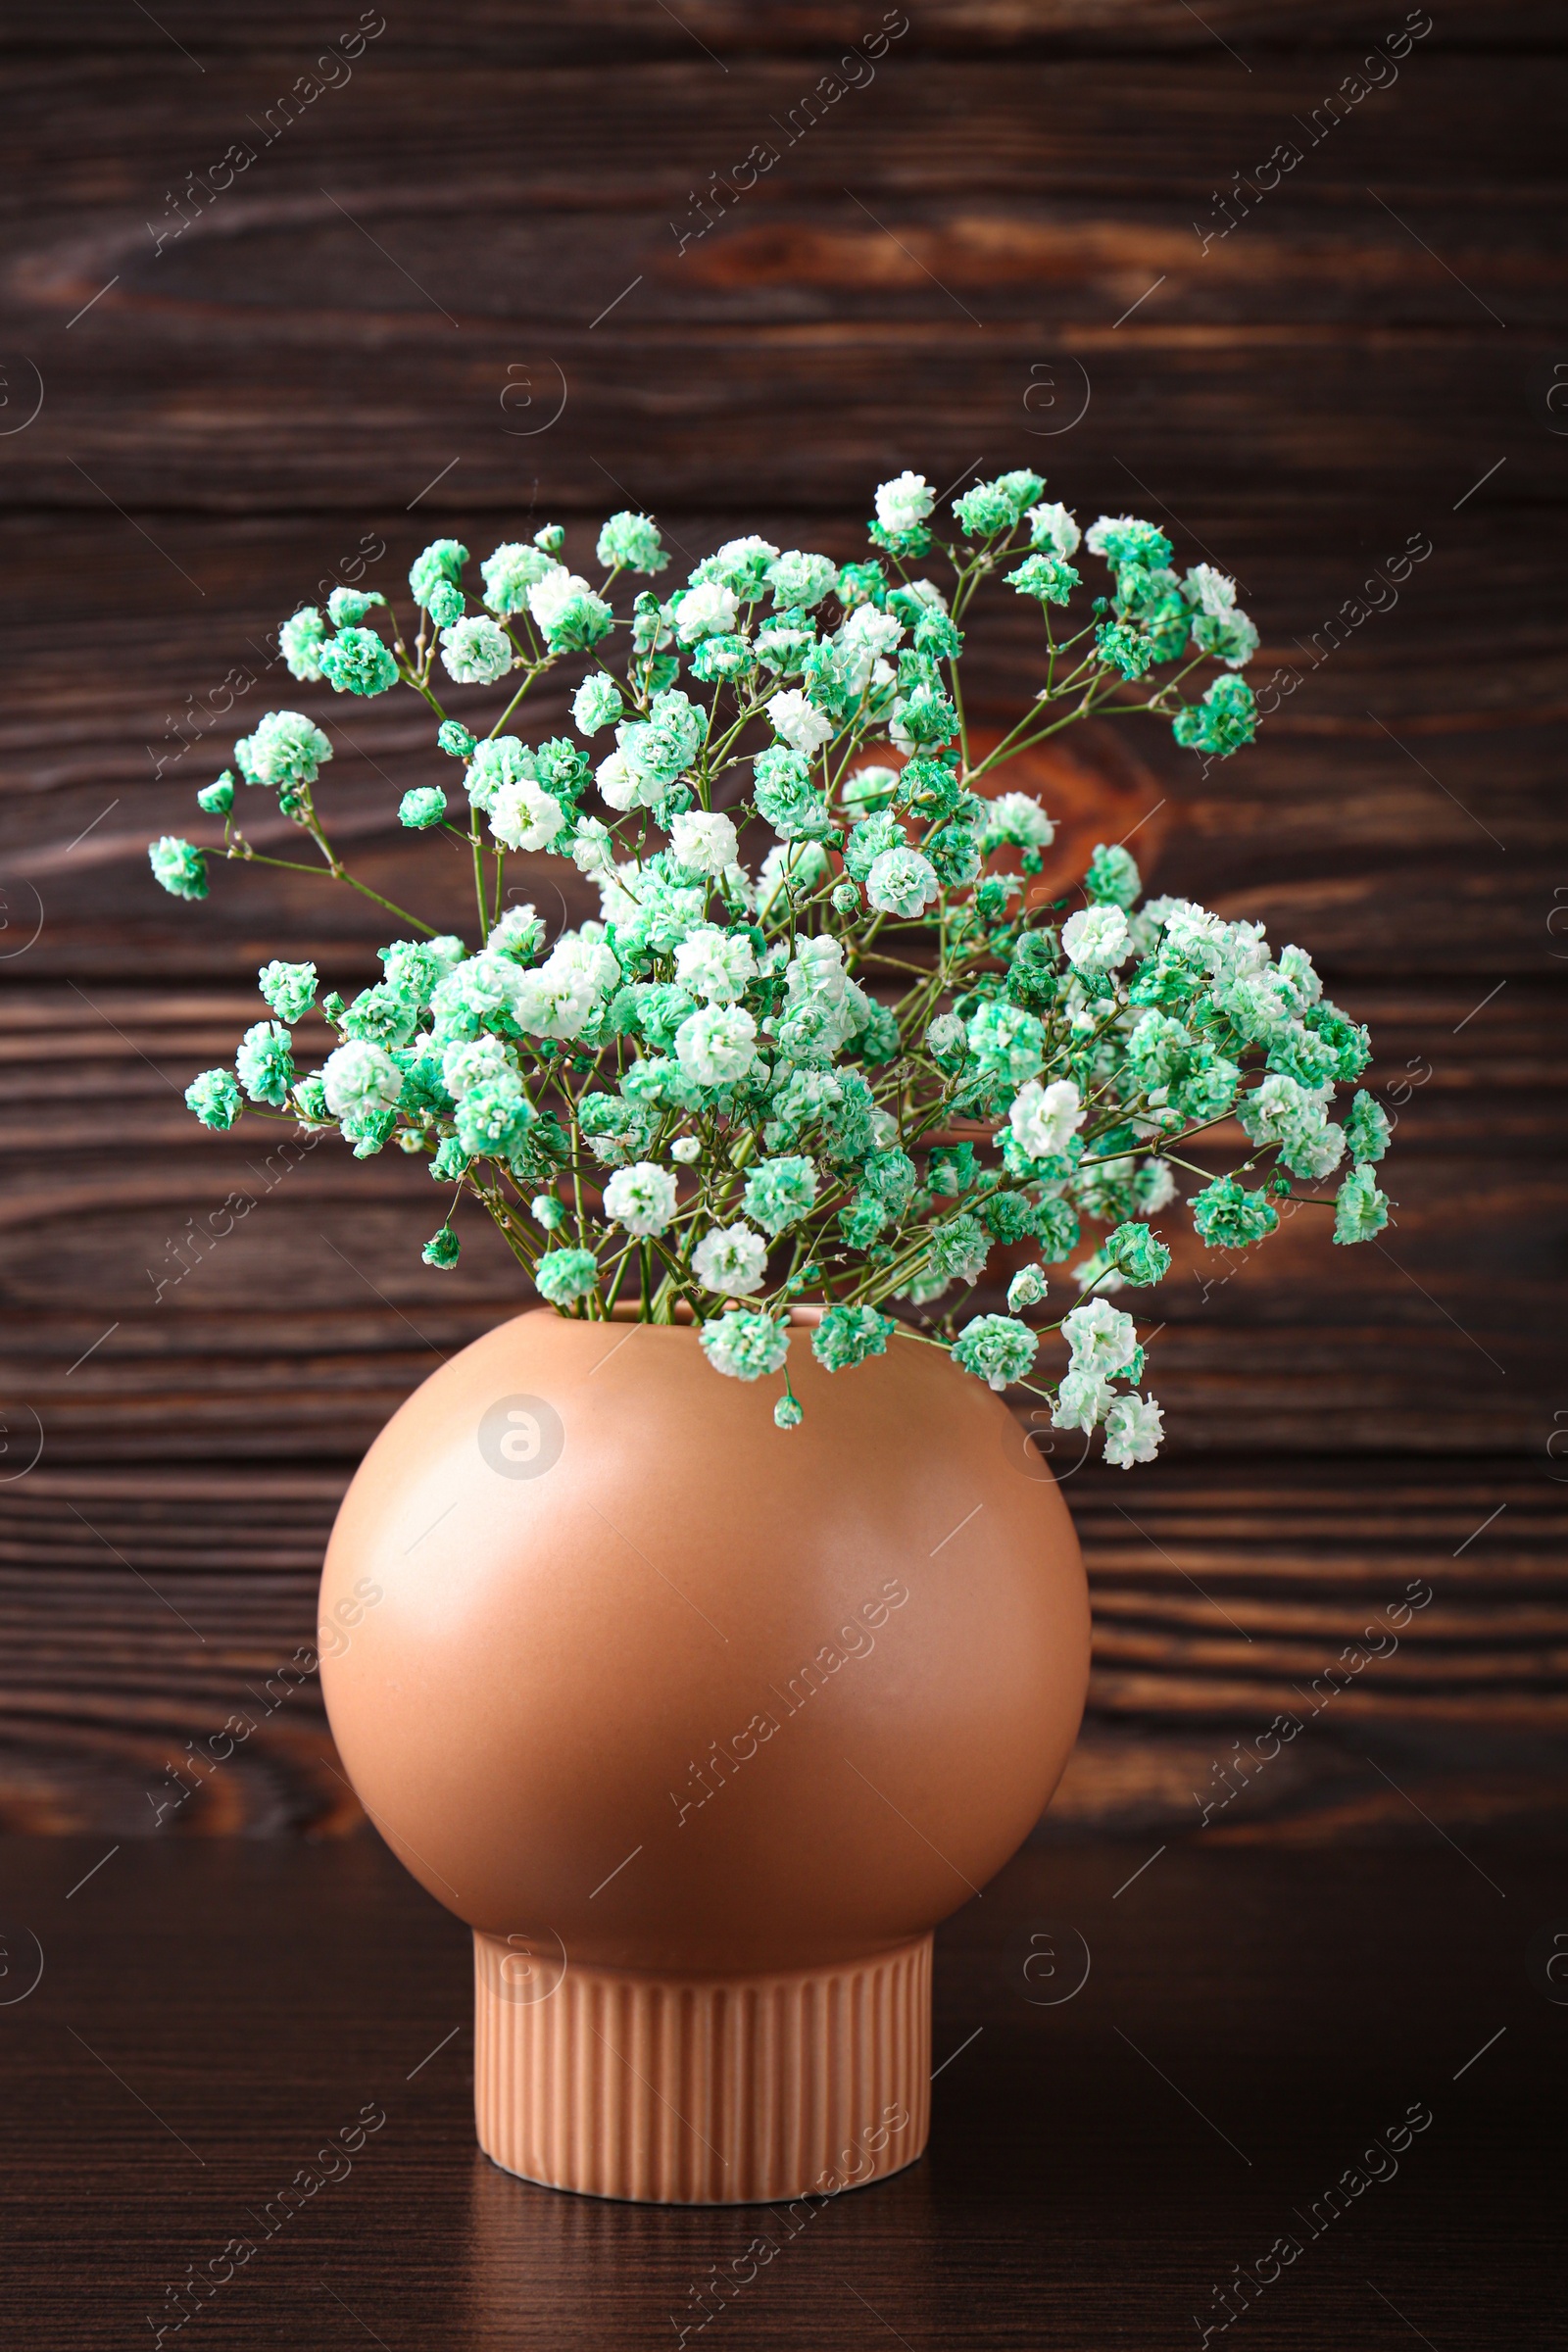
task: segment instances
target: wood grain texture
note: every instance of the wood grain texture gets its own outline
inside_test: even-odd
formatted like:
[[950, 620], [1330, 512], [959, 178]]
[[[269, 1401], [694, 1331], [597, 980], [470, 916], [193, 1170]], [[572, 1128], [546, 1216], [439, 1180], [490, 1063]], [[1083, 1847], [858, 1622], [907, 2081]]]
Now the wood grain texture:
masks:
[[[555, 2193], [502, 2174], [473, 2145], [470, 1938], [370, 1839], [315, 1852], [240, 1841], [111, 1841], [9, 1838], [0, 1849], [16, 1985], [42, 1945], [44, 1978], [3, 2020], [11, 2172], [7, 2315], [32, 2352], [110, 2352], [186, 2312], [185, 2343], [336, 2352], [356, 2342], [590, 2352], [702, 2338], [767, 2345], [1026, 2347], [1098, 2352], [1197, 2341], [1192, 2315], [1216, 2326], [1215, 2283], [1248, 2278], [1244, 2340], [1269, 2352], [1384, 2352], [1410, 2332], [1492, 2352], [1562, 2344], [1555, 2182], [1562, 2015], [1525, 1960], [1539, 1930], [1562, 1925], [1560, 1873], [1551, 1859], [1494, 1843], [1386, 1854], [1176, 1851], [1149, 1860], [1153, 1840], [1021, 1857], [937, 1935], [931, 2140], [924, 2160], [886, 2184], [782, 2210], [651, 2208]], [[1258, 2289], [1255, 2267], [1284, 2232], [1299, 2250]], [[1323, 2194], [1358, 2164], [1354, 2200]], [[169, 2300], [195, 2273], [200, 2298]]]
[[[1568, 863], [1558, 750], [1568, 702], [1554, 528], [1563, 483], [1562, 23], [1527, 1], [1442, 23], [1329, 130], [1319, 110], [1402, 12], [1034, 0], [921, 8], [862, 86], [823, 99], [820, 80], [883, 17], [837, 7], [468, 5], [450, 13], [392, 6], [347, 78], [284, 121], [277, 104], [333, 33], [306, 10], [70, 7], [37, 26], [0, 25], [8, 65], [0, 533], [9, 671], [0, 716], [0, 1822], [117, 1838], [344, 1832], [357, 1824], [310, 1680], [269, 1704], [270, 1679], [312, 1639], [313, 1589], [329, 1517], [360, 1450], [412, 1385], [518, 1298], [512, 1260], [476, 1230], [453, 1275], [418, 1263], [437, 1201], [418, 1167], [286, 1146], [280, 1125], [207, 1136], [179, 1101], [190, 1074], [230, 1053], [266, 956], [313, 955], [340, 986], [370, 976], [385, 918], [309, 878], [222, 868], [205, 906], [175, 907], [146, 875], [149, 833], [213, 834], [191, 800], [264, 710], [285, 701], [332, 726], [335, 828], [377, 890], [461, 925], [466, 879], [392, 821], [398, 793], [444, 771], [417, 718], [286, 680], [269, 631], [355, 565], [389, 590], [428, 536], [451, 530], [478, 549], [558, 515], [580, 556], [609, 507], [649, 503], [691, 556], [740, 528], [858, 554], [870, 485], [907, 462], [937, 480], [1031, 463], [1082, 513], [1145, 511], [1240, 578], [1263, 635], [1257, 746], [1208, 774], [1153, 730], [1092, 742], [1073, 827], [1137, 836], [1148, 879], [1301, 941], [1378, 1047], [1370, 1083], [1399, 1122], [1390, 1171], [1397, 1221], [1375, 1249], [1336, 1251], [1305, 1210], [1264, 1254], [1233, 1265], [1182, 1241], [1157, 1304], [1168, 1460], [1130, 1478], [1054, 1455], [1086, 1541], [1099, 1623], [1090, 1719], [1048, 1833], [1301, 1841], [1563, 1830], [1563, 1055]], [[999, 596], [973, 636], [976, 711], [1006, 719], [1031, 691], [1026, 616]], [[1413, 1579], [1433, 1592], [1389, 1653], [1323, 1680]], [[1363, 582], [1414, 534], [1432, 545], [1389, 611], [1362, 612]], [[168, 1777], [239, 1708], [255, 1727], [220, 1776]], [[1265, 1770], [1234, 1771], [1277, 1715], [1301, 1725]], [[541, 872], [528, 885], [555, 921], [590, 908]], [[1255, 175], [1285, 138], [1302, 158], [1272, 191]], [[255, 159], [219, 192], [210, 168], [239, 139]], [[778, 161], [739, 192], [734, 168], [762, 140]]]

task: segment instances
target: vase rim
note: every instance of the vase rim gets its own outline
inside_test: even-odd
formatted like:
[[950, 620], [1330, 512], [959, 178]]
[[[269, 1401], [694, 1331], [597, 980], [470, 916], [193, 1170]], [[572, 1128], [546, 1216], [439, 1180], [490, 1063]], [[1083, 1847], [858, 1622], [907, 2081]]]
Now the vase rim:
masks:
[[[789, 1323], [794, 1328], [810, 1328], [819, 1324], [826, 1310], [822, 1302], [795, 1301], [787, 1310]], [[610, 1320], [626, 1325], [643, 1322], [638, 1301], [618, 1301], [612, 1307]], [[684, 1299], [673, 1303], [671, 1324], [649, 1326], [653, 1328], [692, 1328], [697, 1319], [693, 1309]]]

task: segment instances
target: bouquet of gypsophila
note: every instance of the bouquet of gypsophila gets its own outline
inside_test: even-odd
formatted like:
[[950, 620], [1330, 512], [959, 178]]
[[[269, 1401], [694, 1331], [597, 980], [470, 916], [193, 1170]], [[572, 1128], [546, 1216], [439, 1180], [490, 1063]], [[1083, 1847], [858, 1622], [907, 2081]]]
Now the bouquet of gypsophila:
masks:
[[[270, 962], [258, 977], [271, 1014], [186, 1093], [199, 1119], [223, 1129], [250, 1103], [313, 1129], [334, 1125], [359, 1157], [397, 1143], [453, 1195], [425, 1262], [452, 1266], [465, 1198], [488, 1213], [540, 1295], [564, 1314], [599, 1320], [631, 1296], [653, 1322], [690, 1306], [713, 1369], [746, 1382], [784, 1375], [773, 1417], [786, 1430], [803, 1417], [788, 1377], [792, 1303], [820, 1303], [810, 1348], [835, 1373], [907, 1339], [946, 1347], [965, 1372], [1049, 1398], [1056, 1427], [1103, 1431], [1108, 1462], [1152, 1459], [1162, 1431], [1135, 1323], [1106, 1294], [1160, 1281], [1170, 1254], [1149, 1221], [1175, 1200], [1177, 1167], [1202, 1179], [1190, 1211], [1204, 1244], [1241, 1250], [1276, 1229], [1281, 1200], [1324, 1199], [1342, 1244], [1371, 1237], [1388, 1216], [1374, 1174], [1389, 1123], [1364, 1091], [1335, 1124], [1331, 1100], [1368, 1061], [1367, 1035], [1326, 1000], [1307, 955], [1179, 899], [1148, 901], [1126, 848], [1099, 846], [1071, 901], [1028, 903], [1054, 825], [1034, 798], [991, 787], [1004, 761], [1096, 711], [1168, 716], [1178, 743], [1225, 757], [1252, 738], [1255, 703], [1240, 672], [1258, 642], [1228, 579], [1204, 564], [1177, 575], [1166, 536], [1143, 520], [1103, 517], [1085, 533], [1032, 472], [1007, 473], [957, 498], [952, 542], [938, 538], [925, 479], [907, 472], [876, 490], [872, 561], [845, 564], [746, 536], [700, 562], [682, 589], [616, 602], [625, 575], [659, 576], [669, 560], [647, 516], [617, 513], [598, 535], [599, 585], [568, 569], [558, 525], [482, 562], [482, 603], [463, 585], [467, 550], [438, 539], [409, 573], [419, 622], [412, 643], [380, 596], [343, 588], [285, 623], [279, 641], [293, 676], [367, 697], [404, 686], [424, 700], [463, 783], [406, 792], [401, 824], [455, 834], [472, 852], [473, 936], [444, 936], [351, 876], [328, 840], [315, 793], [332, 744], [299, 712], [269, 712], [199, 805], [223, 820], [226, 857], [326, 873], [383, 904], [409, 935], [382, 949], [383, 980], [319, 1007], [340, 1041], [316, 1073], [296, 1069], [291, 1029], [318, 1000], [316, 965]], [[986, 756], [971, 755], [959, 681], [964, 620], [992, 581], [1040, 608], [1042, 678], [1025, 717]], [[564, 858], [600, 889], [602, 915], [548, 940], [532, 906], [510, 905], [508, 858]], [[536, 680], [583, 658], [569, 735], [528, 744], [513, 725]], [[235, 822], [235, 801], [267, 788], [322, 862], [262, 858]], [[150, 850], [157, 880], [183, 899], [206, 895], [206, 853], [170, 836]], [[1242, 1164], [1215, 1178], [1181, 1155], [1188, 1138], [1233, 1120], [1248, 1140]], [[963, 1317], [994, 1249], [1030, 1249], [1001, 1313]], [[447, 682], [507, 697], [484, 735], [446, 711]], [[1053, 1316], [1044, 1267], [1070, 1258], [1086, 1222], [1098, 1236], [1069, 1277], [1077, 1302]], [[1045, 1388], [1030, 1379], [1045, 1334], [1065, 1342], [1066, 1366]], [[1108, 569], [1107, 592], [1080, 599], [1080, 545]], [[919, 1334], [883, 1310], [898, 1298], [924, 1312]], [[1314, 1189], [1348, 1161], [1334, 1197]]]

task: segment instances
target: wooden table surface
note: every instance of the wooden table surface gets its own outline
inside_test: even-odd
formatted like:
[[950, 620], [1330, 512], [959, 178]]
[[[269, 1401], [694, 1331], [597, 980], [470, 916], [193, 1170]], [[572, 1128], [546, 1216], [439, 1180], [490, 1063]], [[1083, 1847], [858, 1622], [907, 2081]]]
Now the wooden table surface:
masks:
[[[90, 2352], [150, 2342], [193, 2264], [207, 2282], [201, 2311], [166, 2343], [339, 2352], [370, 2339], [386, 2352], [597, 2352], [688, 2343], [941, 2352], [1155, 2352], [1200, 2344], [1203, 2326], [1257, 2352], [1534, 2351], [1565, 2341], [1561, 2285], [1562, 2091], [1568, 1986], [1546, 1975], [1552, 1934], [1568, 1952], [1568, 1892], [1560, 1869], [1516, 1847], [1453, 1848], [1429, 1830], [1425, 1848], [1393, 1854], [1293, 1854], [1107, 1843], [1094, 1852], [1028, 1849], [938, 1935], [933, 2138], [923, 2161], [883, 2186], [790, 2210], [640, 2208], [548, 2191], [495, 2170], [471, 2137], [471, 1976], [466, 1932], [430, 1902], [375, 1840], [301, 1848], [251, 1840], [102, 1842], [11, 1838], [0, 1844], [7, 1975], [0, 1983], [0, 2143], [6, 2180], [4, 2339], [30, 2352]], [[358, 2125], [368, 2135], [347, 2162], [318, 2152]], [[270, 2202], [307, 2167], [297, 2213]]]

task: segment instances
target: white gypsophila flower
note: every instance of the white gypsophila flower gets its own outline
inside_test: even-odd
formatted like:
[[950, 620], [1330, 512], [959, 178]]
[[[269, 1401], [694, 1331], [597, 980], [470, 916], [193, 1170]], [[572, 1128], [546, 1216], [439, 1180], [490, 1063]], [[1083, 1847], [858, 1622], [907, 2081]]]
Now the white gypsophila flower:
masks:
[[670, 1146], [671, 1156], [681, 1165], [693, 1165], [701, 1158], [703, 1147], [700, 1137], [688, 1135], [677, 1138]]
[[1299, 1008], [1303, 1010], [1322, 1000], [1322, 983], [1309, 956], [1296, 945], [1287, 945], [1278, 955], [1277, 971], [1294, 993]]
[[834, 641], [839, 659], [839, 673], [847, 690], [858, 698], [870, 687], [885, 688], [895, 683], [895, 673], [883, 657], [896, 647], [906, 628], [895, 614], [878, 612], [874, 606], [867, 604], [855, 609]]
[[604, 1209], [609, 1220], [621, 1224], [629, 1234], [638, 1239], [657, 1237], [666, 1231], [674, 1215], [677, 1197], [674, 1175], [652, 1162], [642, 1161], [614, 1172], [605, 1186], [603, 1197]]
[[1189, 602], [1197, 605], [1203, 613], [1211, 617], [1226, 618], [1234, 612], [1236, 603], [1236, 585], [1234, 580], [1207, 564], [1200, 564], [1189, 568], [1184, 586], [1184, 592]]
[[1080, 1302], [1064, 1318], [1060, 1330], [1070, 1348], [1073, 1370], [1111, 1376], [1123, 1369], [1138, 1351], [1137, 1330], [1132, 1316], [1112, 1307], [1104, 1298], [1097, 1298]]
[[778, 548], [758, 534], [752, 534], [722, 544], [713, 560], [716, 566], [731, 574], [740, 573], [750, 579], [760, 578], [780, 554]]
[[401, 1093], [404, 1074], [388, 1053], [366, 1040], [353, 1040], [339, 1047], [328, 1057], [320, 1073], [328, 1108], [338, 1117], [396, 1105]]
[[836, 1004], [842, 1000], [850, 983], [845, 967], [843, 942], [826, 934], [798, 939], [789, 960], [787, 974], [788, 995], [791, 1001], [815, 1000]]
[[1075, 1367], [1062, 1376], [1052, 1414], [1053, 1425], [1059, 1429], [1078, 1429], [1087, 1433], [1094, 1429], [1112, 1403], [1115, 1395], [1103, 1375]]
[[675, 1053], [682, 1070], [695, 1084], [705, 1087], [729, 1087], [745, 1079], [756, 1066], [756, 1019], [743, 1005], [713, 1005], [702, 1008], [682, 1022], [675, 1035]]
[[535, 954], [543, 939], [544, 927], [531, 903], [524, 903], [508, 908], [491, 930], [487, 946], [492, 953], [504, 952], [521, 956]]
[[1069, 961], [1079, 968], [1089, 971], [1110, 972], [1126, 959], [1133, 950], [1132, 935], [1123, 908], [1114, 905], [1098, 905], [1072, 914], [1061, 928], [1061, 947]]
[[[630, 765], [621, 752], [617, 750], [608, 755], [595, 770], [595, 779], [598, 790], [608, 805], [620, 811], [627, 811], [642, 800], [645, 792], [645, 780]], [[653, 797], [658, 797], [658, 788], [653, 788]]]
[[833, 725], [808, 701], [803, 692], [787, 689], [769, 699], [766, 710], [777, 736], [792, 748], [809, 757], [833, 736]]
[[1009, 792], [999, 795], [988, 803], [985, 814], [985, 831], [988, 839], [1024, 848], [1044, 849], [1054, 841], [1054, 824], [1036, 798], [1020, 792]]
[[1222, 919], [1194, 902], [1171, 898], [1164, 898], [1147, 903], [1145, 916], [1159, 923], [1163, 941], [1176, 953], [1200, 962], [1211, 972], [1215, 967], [1226, 929]]
[[437, 983], [430, 995], [438, 1042], [443, 1043], [452, 1035], [467, 1035], [473, 1014], [483, 1017], [512, 1006], [520, 979], [519, 967], [511, 957], [482, 951], [474, 956], [461, 961]]
[[481, 614], [458, 620], [440, 632], [442, 663], [455, 682], [492, 684], [508, 673], [514, 657], [511, 640], [495, 621]]
[[769, 566], [768, 578], [776, 607], [811, 610], [835, 588], [838, 568], [831, 560], [819, 554], [790, 549], [781, 554]]
[[678, 861], [691, 871], [710, 876], [720, 876], [736, 858], [738, 847], [737, 829], [729, 817], [721, 813], [697, 810], [674, 817], [669, 829], [671, 847]]
[[590, 816], [578, 819], [572, 842], [571, 857], [579, 871], [589, 878], [597, 878], [612, 871], [615, 863], [613, 839], [608, 827], [600, 820]]
[[837, 633], [835, 641], [840, 647], [853, 648], [870, 658], [886, 656], [896, 649], [906, 632], [906, 625], [895, 612], [879, 611], [873, 604], [867, 603], [854, 608]]
[[548, 631], [559, 619], [564, 608], [574, 597], [592, 595], [588, 581], [562, 564], [553, 563], [551, 569], [527, 589], [527, 602], [530, 614], [541, 629]]
[[623, 705], [620, 691], [616, 681], [600, 671], [593, 671], [577, 687], [572, 703], [573, 723], [581, 734], [589, 737], [622, 715]]
[[1015, 1315], [1027, 1308], [1043, 1301], [1048, 1295], [1049, 1281], [1039, 1265], [1027, 1265], [1012, 1277], [1006, 1290], [1006, 1304], [1009, 1313]]
[[1037, 1079], [1028, 1081], [1015, 1096], [1008, 1114], [1009, 1125], [1020, 1149], [1032, 1159], [1055, 1158], [1066, 1151], [1073, 1133], [1083, 1125], [1086, 1115], [1076, 1083], [1063, 1079], [1043, 1088]]
[[597, 924], [585, 923], [578, 932], [563, 932], [552, 951], [549, 962], [562, 970], [581, 971], [590, 981], [597, 994], [608, 995], [620, 985], [622, 977], [620, 964]]
[[520, 610], [526, 599], [527, 588], [554, 567], [554, 560], [537, 546], [520, 543], [507, 543], [498, 547], [479, 565], [485, 585], [485, 602], [496, 614], [510, 614]]
[[714, 925], [705, 925], [692, 932], [676, 946], [675, 974], [677, 984], [708, 1003], [732, 1004], [740, 998], [757, 971], [753, 942], [745, 932], [729, 933]]
[[560, 803], [535, 783], [527, 779], [498, 787], [492, 797], [488, 811], [489, 828], [494, 838], [508, 848], [521, 853], [545, 849], [561, 829], [564, 813]]
[[907, 917], [918, 916], [926, 905], [939, 895], [941, 884], [934, 867], [922, 855], [906, 847], [888, 850], [875, 859], [866, 878], [866, 896], [875, 909]]
[[504, 784], [514, 783], [523, 779], [535, 780], [531, 756], [518, 738], [511, 734], [475, 743], [469, 755], [465, 783], [468, 799], [474, 807], [487, 811], [496, 791]]
[[1156, 1400], [1134, 1395], [1118, 1396], [1105, 1413], [1103, 1451], [1106, 1463], [1124, 1468], [1155, 1459], [1162, 1436], [1162, 1411]]
[[692, 645], [709, 636], [727, 634], [733, 629], [738, 608], [735, 592], [718, 581], [706, 581], [687, 589], [681, 594], [674, 616], [676, 632], [682, 644]]
[[520, 1081], [511, 1065], [504, 1042], [497, 1037], [486, 1035], [477, 1039], [453, 1041], [444, 1048], [441, 1058], [442, 1081], [448, 1092], [458, 1101], [478, 1086], [513, 1083], [510, 1091], [521, 1092]]
[[1173, 1170], [1167, 1161], [1156, 1157], [1142, 1162], [1138, 1179], [1138, 1195], [1140, 1206], [1145, 1215], [1152, 1215], [1176, 1198], [1178, 1190]]
[[761, 1287], [765, 1274], [767, 1245], [763, 1237], [742, 1221], [728, 1228], [712, 1228], [691, 1253], [693, 1272], [704, 1289], [729, 1296], [747, 1296]]
[[906, 469], [901, 475], [878, 486], [875, 492], [876, 518], [883, 529], [891, 533], [905, 533], [931, 514], [936, 498], [924, 476]]
[[1064, 505], [1056, 502], [1038, 505], [1028, 511], [1026, 518], [1031, 528], [1031, 546], [1037, 550], [1049, 550], [1063, 559], [1069, 559], [1080, 545], [1082, 534], [1074, 516]]
[[578, 1035], [598, 1004], [619, 984], [620, 966], [607, 946], [567, 932], [558, 941], [546, 962], [535, 970], [519, 972], [514, 965], [514, 985], [512, 1012], [519, 1027], [534, 1034], [564, 1040]]

